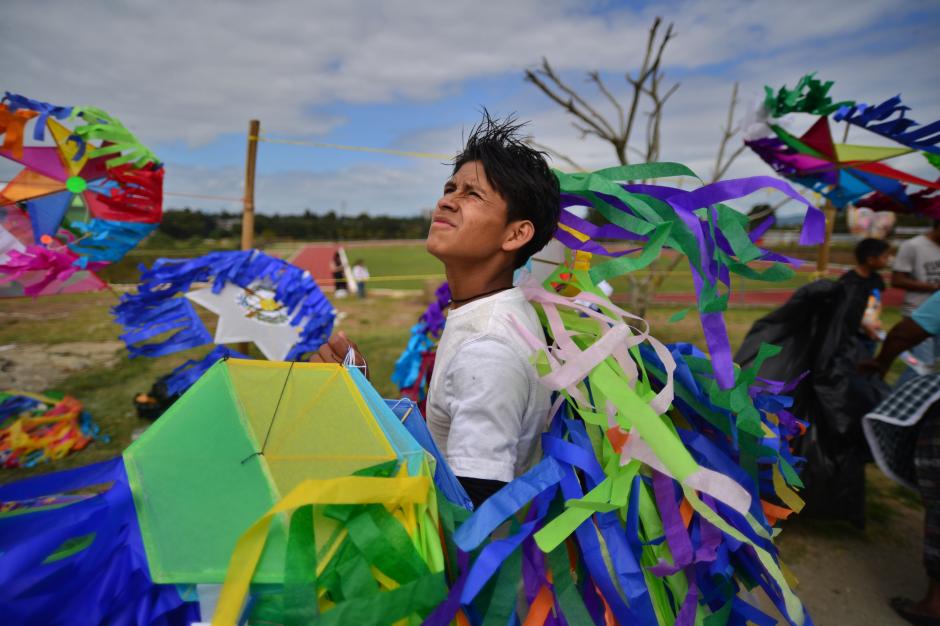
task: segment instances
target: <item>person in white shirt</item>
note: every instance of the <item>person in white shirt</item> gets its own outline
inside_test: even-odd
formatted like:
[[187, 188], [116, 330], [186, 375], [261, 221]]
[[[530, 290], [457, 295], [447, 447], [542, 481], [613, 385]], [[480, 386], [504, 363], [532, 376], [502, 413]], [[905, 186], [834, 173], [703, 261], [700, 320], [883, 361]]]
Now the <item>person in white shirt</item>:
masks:
[[[537, 337], [545, 338], [537, 315], [518, 288], [513, 287], [513, 272], [549, 242], [556, 228], [560, 211], [558, 182], [542, 154], [526, 144], [518, 131], [523, 125], [512, 119], [494, 120], [485, 112], [482, 122], [472, 130], [463, 151], [455, 158], [452, 174], [435, 209], [426, 244], [428, 251], [443, 262], [453, 299], [438, 349], [427, 400], [427, 420], [432, 436], [476, 506], [527, 469], [539, 455], [539, 437], [547, 425], [551, 393], [540, 384], [527, 347], [513, 328], [513, 318]], [[353, 344], [341, 333], [322, 346], [315, 360], [341, 363]]]
[[[934, 220], [932, 230], [923, 235], [919, 235], [902, 243], [896, 256], [891, 277], [891, 287], [905, 289], [902, 314], [908, 316], [940, 288], [940, 220]], [[940, 355], [940, 337], [929, 337], [909, 351], [923, 367], [932, 372]], [[896, 384], [896, 389], [919, 373], [913, 366], [909, 366], [903, 373]]]
[[357, 294], [360, 299], [364, 299], [366, 296], [366, 283], [371, 275], [361, 259], [355, 262], [352, 268], [352, 276], [356, 284]]

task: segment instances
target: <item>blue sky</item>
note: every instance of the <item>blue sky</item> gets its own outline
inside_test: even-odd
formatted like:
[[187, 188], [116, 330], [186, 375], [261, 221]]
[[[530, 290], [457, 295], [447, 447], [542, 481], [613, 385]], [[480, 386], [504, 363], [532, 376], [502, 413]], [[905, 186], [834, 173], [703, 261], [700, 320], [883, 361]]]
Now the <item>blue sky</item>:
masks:
[[[203, 3], [182, 1], [73, 3], [62, 0], [15, 0], [5, 3], [0, 68], [4, 89], [60, 104], [94, 104], [119, 117], [166, 161], [168, 193], [241, 196], [247, 123], [252, 116], [261, 119], [263, 133], [309, 141], [449, 153], [459, 149], [461, 132], [476, 121], [481, 105], [498, 114], [515, 113], [530, 121], [532, 137], [592, 169], [614, 164], [610, 148], [594, 139], [581, 140], [569, 119], [522, 76], [544, 56], [600, 108], [605, 103], [583, 83], [586, 70], [600, 70], [616, 94], [627, 94], [623, 74], [638, 67], [648, 25], [657, 14], [675, 23], [678, 34], [664, 55], [667, 80], [682, 83], [665, 109], [662, 159], [684, 162], [706, 177], [712, 164], [733, 82], [741, 83], [741, 119], [766, 85], [792, 84], [806, 71], [835, 82], [834, 96], [872, 102], [902, 93], [915, 119], [925, 123], [940, 118], [938, 78], [940, 3], [924, 1], [747, 2], [726, 0], [635, 3], [520, 0], [516, 2], [312, 2], [308, 1]], [[448, 171], [439, 161], [264, 143], [260, 146], [256, 202], [260, 212], [328, 211], [414, 214], [433, 205]], [[237, 203], [169, 196], [166, 205], [237, 210]], [[758, 159], [746, 153], [732, 166], [730, 177], [770, 173]], [[758, 195], [752, 201], [773, 200], [772, 194]]]

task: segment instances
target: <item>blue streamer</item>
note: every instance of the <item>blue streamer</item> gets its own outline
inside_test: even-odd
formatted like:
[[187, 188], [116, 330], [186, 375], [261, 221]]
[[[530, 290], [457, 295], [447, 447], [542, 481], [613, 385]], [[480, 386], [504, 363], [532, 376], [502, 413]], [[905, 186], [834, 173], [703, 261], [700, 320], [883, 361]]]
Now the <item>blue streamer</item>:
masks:
[[87, 222], [77, 222], [72, 225], [76, 230], [84, 234], [81, 238], [69, 244], [69, 248], [81, 257], [74, 264], [85, 269], [89, 262], [108, 262], [113, 263], [122, 259], [128, 252], [139, 244], [144, 238], [156, 229], [158, 225], [154, 223], [123, 222], [94, 218]]
[[20, 109], [26, 109], [38, 112], [39, 116], [34, 127], [33, 138], [37, 141], [45, 141], [45, 136], [44, 132], [47, 121], [50, 116], [60, 120], [67, 119], [72, 113], [73, 107], [60, 106], [37, 100], [9, 92], [5, 92], [3, 100], [7, 105], [10, 111], [14, 112]]
[[905, 146], [935, 154], [940, 154], [940, 120], [925, 125], [921, 125], [905, 115], [911, 108], [902, 104], [900, 94], [874, 106], [863, 103], [841, 107], [832, 117], [837, 121], [844, 121], [881, 135]]
[[[189, 300], [182, 298], [147, 298], [145, 294], [123, 295], [120, 303], [112, 309], [115, 322], [123, 326], [126, 332], [119, 337], [125, 344], [132, 358], [139, 356], [157, 357], [212, 343], [213, 338], [204, 325]], [[156, 343], [143, 343], [155, 337], [172, 331], [176, 332]]]
[[478, 547], [499, 526], [539, 494], [560, 481], [565, 473], [562, 466], [550, 456], [541, 461], [527, 472], [506, 485], [482, 504], [471, 517], [466, 520], [454, 534], [454, 541], [460, 549], [468, 552]]

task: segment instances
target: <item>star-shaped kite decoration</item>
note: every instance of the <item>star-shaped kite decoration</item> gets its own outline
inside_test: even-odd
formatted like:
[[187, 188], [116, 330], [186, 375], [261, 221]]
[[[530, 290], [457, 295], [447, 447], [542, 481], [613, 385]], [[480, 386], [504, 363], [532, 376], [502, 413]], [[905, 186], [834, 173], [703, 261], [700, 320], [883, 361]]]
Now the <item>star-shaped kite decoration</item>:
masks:
[[[215, 345], [207, 354], [174, 370], [166, 381], [167, 386], [181, 393], [218, 359], [227, 357], [248, 358], [221, 344], [237, 342], [253, 342], [268, 360], [300, 361], [317, 349], [330, 335], [337, 313], [309, 273], [289, 263], [256, 250], [213, 252], [194, 259], [158, 259], [152, 268], [143, 272], [137, 293], [123, 295], [120, 304], [113, 309], [116, 321], [124, 327], [123, 339], [131, 356], [157, 357], [203, 346]], [[205, 325], [193, 305], [198, 304], [219, 316], [214, 338]]]
[[253, 342], [268, 360], [285, 360], [291, 349], [300, 339], [300, 327], [291, 325], [291, 318], [284, 305], [276, 301], [274, 291], [270, 286], [254, 285], [245, 289], [233, 284], [228, 284], [218, 293], [214, 293], [211, 287], [191, 291], [186, 294], [187, 298], [218, 315], [218, 321], [214, 338], [215, 344], [225, 344], [241, 342]]

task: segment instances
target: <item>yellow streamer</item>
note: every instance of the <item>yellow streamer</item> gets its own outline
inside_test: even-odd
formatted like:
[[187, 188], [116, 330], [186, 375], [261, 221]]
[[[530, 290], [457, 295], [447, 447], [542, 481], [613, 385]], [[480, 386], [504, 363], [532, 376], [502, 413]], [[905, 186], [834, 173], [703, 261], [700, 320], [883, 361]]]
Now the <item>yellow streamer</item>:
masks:
[[389, 478], [349, 476], [340, 478], [320, 480], [310, 479], [300, 484], [252, 525], [237, 541], [229, 566], [216, 611], [212, 619], [212, 626], [228, 626], [236, 623], [255, 568], [261, 555], [270, 526], [275, 515], [309, 504], [364, 504], [381, 503], [390, 508], [408, 504], [422, 504], [427, 503], [432, 484], [427, 476]]
[[558, 226], [560, 229], [570, 234], [580, 241], [583, 242], [588, 240], [589, 236], [576, 230], [573, 228], [559, 222]]
[[792, 510], [797, 513], [801, 511], [805, 504], [802, 498], [788, 486], [776, 464], [772, 468], [772, 476], [774, 489], [778, 497]]

